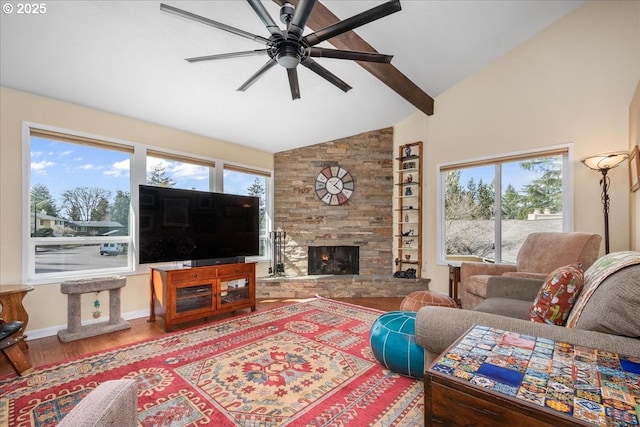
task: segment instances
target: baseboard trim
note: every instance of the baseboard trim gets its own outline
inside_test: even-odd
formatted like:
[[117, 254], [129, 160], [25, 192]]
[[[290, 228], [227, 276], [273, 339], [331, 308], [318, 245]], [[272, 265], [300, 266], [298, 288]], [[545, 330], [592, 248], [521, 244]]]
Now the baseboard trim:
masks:
[[[33, 340], [53, 336], [57, 336], [59, 330], [67, 329], [67, 325], [63, 324], [41, 329], [33, 330], [26, 330], [27, 342]], [[149, 310], [141, 310], [139, 311], [131, 312], [122, 314], [122, 318], [126, 320], [130, 320], [149, 316], [150, 312]], [[109, 320], [108, 316], [104, 316], [97, 319], [91, 319], [82, 323], [82, 325], [89, 325], [107, 321]]]

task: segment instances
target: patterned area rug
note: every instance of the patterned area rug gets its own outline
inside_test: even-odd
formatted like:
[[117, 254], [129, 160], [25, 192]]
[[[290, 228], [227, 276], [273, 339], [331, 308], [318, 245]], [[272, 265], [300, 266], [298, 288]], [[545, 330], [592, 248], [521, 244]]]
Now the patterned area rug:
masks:
[[316, 299], [310, 301], [239, 316], [182, 332], [168, 333], [166, 337], [120, 348], [65, 363], [37, 369], [25, 377], [10, 376], [0, 380], [0, 425], [19, 426], [53, 426], [84, 396], [104, 380], [133, 377], [138, 383], [138, 416], [141, 426], [347, 426], [423, 426], [423, 382], [401, 376], [387, 370], [375, 360], [369, 346], [369, 329], [381, 312], [326, 299]]

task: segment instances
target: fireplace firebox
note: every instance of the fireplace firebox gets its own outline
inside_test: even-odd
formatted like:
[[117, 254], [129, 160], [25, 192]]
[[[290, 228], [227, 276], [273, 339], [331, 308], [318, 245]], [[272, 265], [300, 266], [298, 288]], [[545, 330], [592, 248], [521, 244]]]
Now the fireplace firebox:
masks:
[[310, 246], [308, 249], [308, 275], [322, 274], [343, 275], [352, 274], [359, 275], [359, 246]]

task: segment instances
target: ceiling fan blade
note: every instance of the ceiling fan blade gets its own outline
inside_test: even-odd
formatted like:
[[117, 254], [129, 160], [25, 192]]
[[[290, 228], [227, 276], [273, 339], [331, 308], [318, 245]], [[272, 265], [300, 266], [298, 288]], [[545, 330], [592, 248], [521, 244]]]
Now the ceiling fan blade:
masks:
[[269, 59], [267, 63], [266, 63], [244, 83], [236, 90], [240, 91], [244, 91], [256, 82], [262, 75], [276, 64], [276, 61]]
[[300, 93], [298, 77], [296, 68], [288, 68], [287, 71], [289, 82], [291, 92], [292, 100], [300, 99]]
[[390, 63], [393, 56], [383, 54], [368, 52], [352, 51], [332, 49], [314, 47], [310, 47], [308, 50], [310, 57], [322, 57], [340, 59], [371, 62]]
[[218, 54], [187, 58], [185, 60], [191, 63], [203, 61], [223, 59], [234, 58], [259, 55], [267, 53], [267, 49], [261, 49], [259, 50], [243, 51], [237, 52]]
[[192, 20], [230, 33], [244, 37], [263, 44], [268, 44], [269, 40], [261, 36], [253, 34], [237, 28], [212, 20], [192, 13], [166, 4], [162, 3], [160, 5], [160, 10], [168, 13]]
[[371, 22], [401, 10], [400, 0], [392, 0], [349, 18], [328, 26], [304, 37], [309, 46], [313, 46], [321, 42], [354, 29]]
[[[434, 114], [434, 99], [425, 92], [401, 72], [392, 64], [359, 61], [358, 64], [421, 111], [430, 116]], [[347, 50], [377, 52], [374, 48], [354, 32], [347, 32], [328, 40], [335, 48]], [[307, 28], [314, 30], [322, 29], [339, 22], [339, 18], [335, 15], [320, 2], [317, 1], [312, 14], [307, 23]], [[296, 0], [272, 0], [281, 7], [285, 1], [296, 4]]]
[[278, 37], [282, 35], [282, 31], [275, 22], [265, 8], [260, 0], [247, 0], [250, 5], [253, 9], [255, 13], [259, 16], [263, 23], [271, 34]]
[[300, 0], [296, 8], [292, 19], [290, 25], [289, 29], [289, 33], [293, 34], [297, 39], [301, 38], [306, 24], [308, 19], [315, 4], [316, 0]]
[[307, 57], [300, 63], [304, 66], [317, 74], [334, 85], [340, 89], [344, 92], [348, 91], [353, 88], [338, 77], [309, 57]]

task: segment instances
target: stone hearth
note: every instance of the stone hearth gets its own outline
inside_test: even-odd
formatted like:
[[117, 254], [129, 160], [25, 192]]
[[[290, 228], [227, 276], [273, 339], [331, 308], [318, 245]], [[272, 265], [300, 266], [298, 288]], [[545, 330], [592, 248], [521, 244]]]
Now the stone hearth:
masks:
[[399, 279], [392, 276], [376, 275], [314, 275], [310, 276], [284, 277], [270, 277], [256, 278], [256, 297], [260, 299], [281, 298], [311, 298], [317, 296], [332, 298], [367, 297], [403, 297], [413, 292], [421, 290], [428, 290], [430, 279]]

